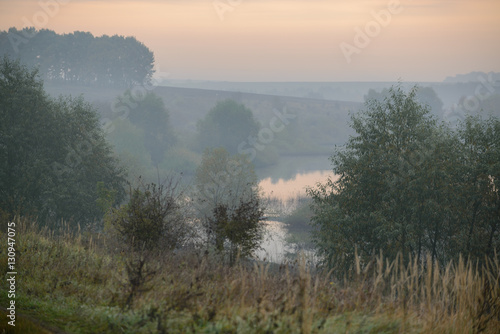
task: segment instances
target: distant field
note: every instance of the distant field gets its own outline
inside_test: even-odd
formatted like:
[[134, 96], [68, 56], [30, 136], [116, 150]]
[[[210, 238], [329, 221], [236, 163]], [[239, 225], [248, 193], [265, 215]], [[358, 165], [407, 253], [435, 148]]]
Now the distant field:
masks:
[[[161, 96], [170, 114], [171, 121], [177, 132], [195, 134], [197, 121], [202, 119], [210, 109], [216, 105], [217, 101], [228, 99], [232, 99], [244, 104], [251, 109], [263, 127], [269, 126], [270, 119], [276, 115], [272, 111], [276, 110], [297, 115], [297, 120], [305, 140], [309, 141], [320, 149], [324, 147], [329, 152], [335, 144], [343, 144], [350, 133], [350, 129], [348, 125], [349, 117], [349, 112], [356, 112], [363, 105], [359, 102], [335, 101], [309, 98], [233, 92], [228, 91], [157, 86], [154, 91], [157, 95]], [[78, 96], [82, 95], [88, 101], [93, 103], [98, 109], [101, 114], [112, 116], [111, 105], [116, 96], [122, 93], [120, 90], [77, 86], [61, 86], [47, 85], [46, 89], [52, 96], [67, 95]]]
[[[312, 83], [304, 82], [270, 83], [219, 82], [174, 81], [165, 83], [173, 86], [156, 86], [153, 91], [162, 98], [170, 114], [170, 120], [181, 145], [191, 148], [197, 131], [197, 124], [220, 100], [231, 99], [243, 104], [252, 110], [262, 129], [270, 126], [270, 120], [279, 113], [292, 114], [296, 116], [283, 132], [275, 135], [280, 140], [272, 142], [279, 156], [290, 155], [319, 155], [330, 154], [336, 145], [343, 145], [353, 132], [349, 125], [351, 113], [355, 113], [363, 107], [363, 99], [370, 89], [381, 90], [397, 83], [393, 82], [350, 82]], [[111, 106], [115, 98], [124, 92], [120, 89], [110, 88], [46, 84], [46, 88], [49, 93], [55, 96], [66, 94], [77, 96], [83, 95], [86, 100], [93, 103], [103, 117], [113, 119], [120, 115], [113, 113]], [[439, 83], [418, 83], [419, 85], [432, 87], [442, 101], [445, 110], [458, 103], [461, 97], [473, 96], [478, 84], [477, 82], [460, 83]], [[416, 83], [402, 82], [405, 87], [412, 86]], [[490, 108], [486, 105], [481, 107]]]

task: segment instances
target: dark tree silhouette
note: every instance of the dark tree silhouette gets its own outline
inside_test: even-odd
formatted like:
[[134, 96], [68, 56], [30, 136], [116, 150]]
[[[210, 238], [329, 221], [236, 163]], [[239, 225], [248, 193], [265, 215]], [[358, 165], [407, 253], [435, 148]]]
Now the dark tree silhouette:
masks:
[[25, 28], [21, 30], [10, 28], [9, 30], [0, 32], [0, 54], [6, 55], [12, 59], [18, 59], [30, 67], [37, 66], [44, 80], [53, 82], [76, 83], [86, 85], [125, 87], [149, 84], [153, 73], [154, 55], [146, 46], [133, 37], [109, 36], [94, 37], [91, 33], [78, 31], [68, 34], [58, 35], [53, 31], [45, 29], [39, 30], [32, 28]]
[[0, 212], [10, 217], [14, 215], [36, 215], [41, 221], [72, 220], [83, 225], [100, 219], [103, 213], [97, 204], [100, 195], [107, 189], [112, 193], [116, 204], [123, 199], [124, 193], [123, 185], [124, 181], [123, 173], [105, 139], [96, 111], [81, 99], [61, 98], [57, 100], [51, 100], [44, 91], [42, 82], [38, 79], [36, 70], [30, 71], [18, 61], [12, 61], [5, 57], [0, 63]]

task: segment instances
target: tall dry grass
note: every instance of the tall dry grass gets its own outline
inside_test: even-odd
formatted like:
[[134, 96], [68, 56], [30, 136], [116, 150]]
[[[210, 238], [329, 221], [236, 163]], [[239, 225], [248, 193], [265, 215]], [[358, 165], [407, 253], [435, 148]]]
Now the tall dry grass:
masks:
[[[126, 266], [135, 264], [130, 259], [138, 254], [114, 252], [112, 244], [102, 235], [75, 233], [66, 228], [56, 232], [40, 229], [34, 224], [19, 220], [17, 237], [19, 312], [24, 312], [65, 330], [77, 333], [168, 333], [451, 333], [500, 333], [500, 267], [498, 258], [488, 260], [483, 267], [464, 259], [441, 266], [428, 260], [418, 263], [415, 259], [405, 266], [400, 257], [392, 262], [380, 255], [364, 265], [357, 260], [341, 281], [334, 271], [325, 272], [308, 266], [304, 257], [279, 265], [261, 262], [243, 261], [232, 267], [223, 265], [216, 255], [187, 251], [157, 255], [143, 263], [145, 273], [154, 273], [140, 284], [130, 298], [131, 275]], [[6, 254], [3, 249], [0, 256], [2, 274], [6, 273]], [[5, 294], [2, 290], [0, 300], [5, 305]], [[7, 236], [2, 232], [2, 241]]]

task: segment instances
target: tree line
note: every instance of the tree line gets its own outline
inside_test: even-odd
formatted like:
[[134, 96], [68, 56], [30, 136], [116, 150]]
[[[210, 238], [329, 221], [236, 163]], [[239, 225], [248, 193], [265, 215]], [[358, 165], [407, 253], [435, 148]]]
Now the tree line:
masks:
[[442, 263], [457, 259], [459, 255], [483, 261], [485, 257], [493, 257], [500, 249], [500, 119], [492, 117], [483, 120], [480, 116], [467, 116], [455, 130], [443, 123], [439, 123], [430, 113], [430, 109], [417, 102], [417, 87], [406, 93], [399, 87], [393, 87], [384, 100], [374, 99], [367, 101], [365, 110], [352, 117], [352, 127], [356, 132], [343, 147], [338, 147], [331, 159], [334, 173], [338, 176], [308, 191], [313, 199], [313, 221], [315, 242], [325, 263], [330, 266], [347, 266], [352, 263], [356, 253], [367, 262], [370, 257], [381, 252], [389, 258], [394, 258], [400, 253], [407, 262], [411, 258], [421, 261], [429, 255], [433, 260]]
[[96, 38], [89, 32], [76, 31], [72, 33], [60, 35], [51, 30], [45, 29], [38, 30], [32, 27], [19, 30], [13, 27], [8, 30], [0, 32], [0, 55], [6, 55], [13, 59], [19, 59], [29, 67], [38, 67], [41, 75], [45, 81], [71, 83], [109, 87], [130, 87], [134, 85], [149, 83], [153, 74], [154, 58], [152, 51], [134, 37], [114, 36], [104, 35]]
[[[263, 234], [263, 210], [253, 166], [244, 155], [232, 155], [223, 148], [206, 149], [196, 171], [195, 186], [187, 190], [178, 178], [172, 176], [153, 184], [139, 179], [134, 187], [127, 178], [127, 168], [116, 157], [107, 141], [96, 110], [81, 98], [50, 98], [45, 92], [37, 71], [29, 69], [19, 61], [4, 57], [0, 62], [0, 219], [10, 221], [16, 217], [29, 217], [49, 226], [62, 220], [68, 222], [70, 227], [102, 232], [121, 249], [155, 253], [180, 249], [189, 244], [222, 255], [233, 264], [238, 256], [249, 257], [259, 247]], [[162, 137], [168, 118], [161, 99], [154, 95], [147, 95], [138, 108], [130, 111], [130, 119], [136, 126], [149, 128], [150, 137], [146, 137], [146, 146], [154, 159], [160, 159], [162, 152], [161, 147], [169, 141]]]
[[123, 185], [125, 181], [123, 170], [115, 159], [100, 127], [99, 117], [91, 106], [80, 98], [73, 99], [64, 97], [52, 99], [45, 92], [36, 70], [30, 70], [18, 61], [12, 61], [4, 56], [0, 64], [0, 210], [5, 219], [18, 215], [28, 215], [38, 217], [40, 221], [56, 221], [62, 219], [79, 223], [85, 225], [99, 219], [103, 215], [95, 201], [100, 197], [97, 185], [101, 184], [101, 194], [106, 188], [113, 193], [113, 203], [117, 203], [124, 199]]

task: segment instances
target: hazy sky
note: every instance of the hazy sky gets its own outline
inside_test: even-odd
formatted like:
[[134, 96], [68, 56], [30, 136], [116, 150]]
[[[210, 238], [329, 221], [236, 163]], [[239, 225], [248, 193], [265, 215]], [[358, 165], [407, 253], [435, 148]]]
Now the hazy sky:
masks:
[[245, 81], [395, 81], [399, 79], [410, 81], [442, 81], [446, 76], [473, 71], [500, 71], [500, 0], [309, 0], [148, 0], [144, 1], [94, 0], [0, 0], [0, 30], [16, 27], [34, 26], [39, 29], [46, 28], [62, 33], [87, 30], [98, 36], [104, 34], [134, 36], [153, 50], [160, 72], [169, 72], [169, 78], [178, 79]]

